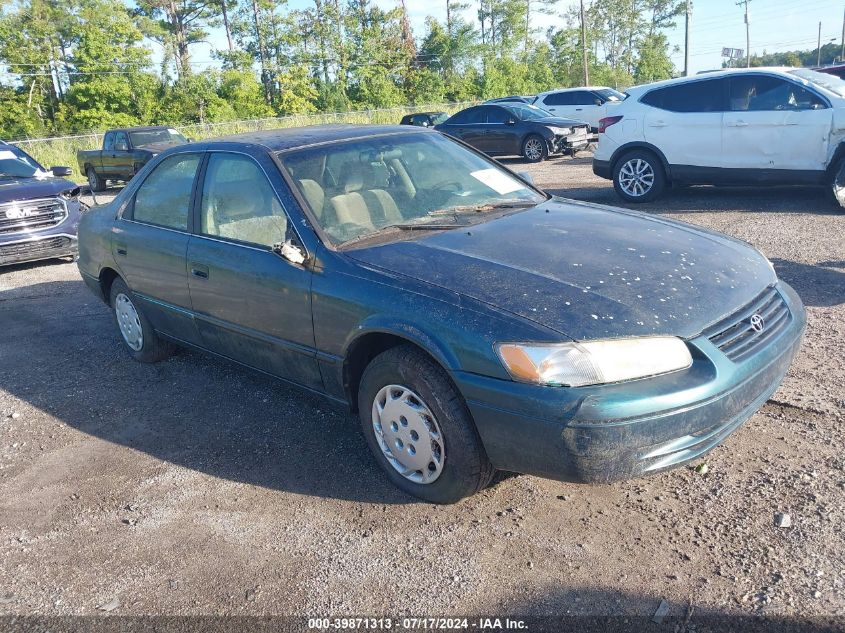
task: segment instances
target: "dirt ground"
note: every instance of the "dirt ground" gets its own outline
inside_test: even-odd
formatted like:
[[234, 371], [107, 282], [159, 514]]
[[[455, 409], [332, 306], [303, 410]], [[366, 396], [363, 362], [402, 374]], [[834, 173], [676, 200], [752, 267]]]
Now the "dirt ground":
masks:
[[[567, 484], [525, 476], [502, 477], [493, 487], [452, 507], [420, 503], [395, 490], [376, 468], [352, 416], [317, 397], [196, 353], [186, 351], [157, 366], [137, 364], [122, 350], [108, 310], [84, 286], [73, 263], [49, 262], [0, 269], [0, 614], [25, 615], [245, 615], [379, 616], [596, 614], [646, 617], [633, 630], [678, 631], [649, 621], [662, 600], [694, 630], [697, 620], [708, 613], [761, 614], [801, 624], [821, 615], [845, 615], [845, 435], [845, 219], [818, 190], [803, 188], [736, 189], [699, 187], [677, 190], [643, 210], [712, 228], [751, 242], [772, 260], [779, 275], [795, 287], [808, 308], [808, 328], [804, 346], [782, 387], [754, 417], [705, 458], [706, 474], [685, 467], [649, 478], [604, 486]], [[561, 196], [619, 205], [610, 183], [592, 176], [589, 156], [529, 166], [510, 160], [511, 169], [531, 171], [538, 185]], [[777, 513], [789, 513], [792, 527], [775, 527]]]

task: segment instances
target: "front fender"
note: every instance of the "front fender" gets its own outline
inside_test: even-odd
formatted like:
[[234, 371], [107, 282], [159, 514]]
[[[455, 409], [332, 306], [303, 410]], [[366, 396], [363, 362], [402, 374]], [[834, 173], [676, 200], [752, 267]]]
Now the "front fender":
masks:
[[357, 328], [350, 332], [343, 346], [343, 358], [348, 357], [350, 351], [361, 338], [370, 334], [387, 334], [401, 338], [422, 348], [434, 357], [436, 361], [449, 371], [455, 371], [461, 367], [458, 359], [450, 347], [443, 342], [436, 334], [423, 324], [405, 321], [386, 314], [374, 314], [365, 319]]

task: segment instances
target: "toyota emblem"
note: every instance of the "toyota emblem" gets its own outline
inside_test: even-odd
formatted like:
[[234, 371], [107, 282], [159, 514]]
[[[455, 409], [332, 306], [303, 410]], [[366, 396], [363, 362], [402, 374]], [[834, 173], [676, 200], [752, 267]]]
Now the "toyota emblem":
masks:
[[760, 315], [755, 313], [751, 316], [750, 320], [750, 324], [752, 328], [755, 332], [760, 332], [764, 330], [765, 324], [764, 319]]

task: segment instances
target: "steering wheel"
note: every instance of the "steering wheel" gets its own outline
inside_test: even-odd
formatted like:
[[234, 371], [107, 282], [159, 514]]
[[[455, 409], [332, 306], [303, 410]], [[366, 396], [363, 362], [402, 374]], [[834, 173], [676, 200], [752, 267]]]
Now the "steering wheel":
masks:
[[463, 185], [457, 181], [453, 181], [445, 180], [437, 183], [431, 186], [431, 189], [440, 190], [445, 190], [450, 189], [456, 192], [460, 192], [463, 191]]

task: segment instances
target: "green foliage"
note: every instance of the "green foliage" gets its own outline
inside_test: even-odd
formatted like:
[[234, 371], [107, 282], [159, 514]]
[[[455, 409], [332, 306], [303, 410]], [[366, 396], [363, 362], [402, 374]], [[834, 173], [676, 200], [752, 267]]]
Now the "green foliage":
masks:
[[[571, 5], [564, 15], [566, 26], [539, 33], [543, 15], [554, 12], [560, 0], [445, 0], [445, 19], [426, 18], [425, 33], [415, 41], [403, 0], [388, 4], [371, 0], [221, 0], [0, 0], [0, 64], [11, 72], [0, 81], [0, 138], [18, 138], [90, 131], [131, 124], [197, 125], [212, 131], [219, 122], [337, 112], [484, 99], [510, 94], [529, 94], [558, 87], [581, 85], [584, 76], [580, 15]], [[666, 78], [674, 72], [664, 30], [672, 26], [682, 4], [680, 0], [587, 0], [587, 29], [590, 83], [624, 87], [634, 82]], [[220, 68], [198, 68], [190, 53], [211, 28], [222, 28], [227, 36], [224, 50], [212, 51]], [[161, 45], [164, 59], [157, 69], [152, 63], [150, 42]], [[478, 20], [467, 21], [473, 11]]]

